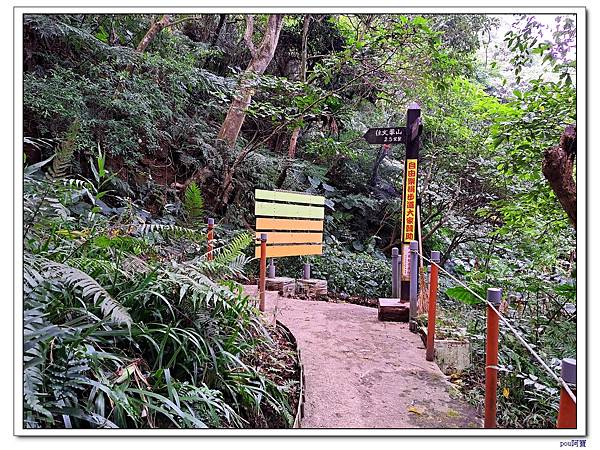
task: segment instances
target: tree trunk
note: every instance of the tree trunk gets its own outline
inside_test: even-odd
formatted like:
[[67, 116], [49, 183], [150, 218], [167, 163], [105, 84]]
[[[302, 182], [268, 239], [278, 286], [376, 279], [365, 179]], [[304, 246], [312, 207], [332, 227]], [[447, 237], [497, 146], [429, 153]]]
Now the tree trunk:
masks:
[[297, 142], [300, 131], [300, 127], [296, 127], [293, 131], [290, 140], [288, 150], [288, 155], [290, 159], [294, 159], [295, 157]]
[[[307, 45], [309, 26], [310, 25], [311, 15], [305, 15], [304, 17], [302, 37], [301, 61], [300, 68], [300, 79], [304, 82], [306, 82], [307, 60], [307, 56], [308, 50]], [[300, 127], [297, 127], [293, 130], [288, 149], [288, 155], [291, 159], [295, 158], [296, 148], [297, 144], [297, 140], [300, 132]]]
[[542, 164], [542, 172], [546, 178], [573, 226], [576, 230], [577, 210], [576, 185], [573, 174], [576, 152], [576, 125], [571, 125], [566, 127], [561, 137], [559, 145], [546, 150]]
[[253, 17], [248, 15], [246, 30], [244, 34], [244, 39], [250, 51], [252, 58], [247, 68], [242, 76], [238, 92], [235, 96], [219, 132], [218, 139], [223, 141], [229, 146], [234, 146], [244, 121], [247, 109], [254, 93], [254, 78], [258, 75], [263, 74], [273, 57], [279, 38], [280, 33], [283, 23], [283, 15], [279, 14], [273, 14], [268, 17], [266, 29], [261, 43], [257, 49], [252, 42], [253, 28]]
[[[158, 33], [171, 24], [171, 19], [170, 15], [163, 15], [163, 17], [158, 21], [152, 24], [152, 25], [138, 44], [135, 50], [139, 53], [143, 53], [146, 49], [150, 43], [155, 37]], [[134, 68], [133, 63], [129, 63], [126, 69], [130, 76], [132, 75]], [[120, 91], [121, 85], [120, 83], [116, 91]]]
[[252, 88], [252, 83], [247, 79], [242, 79], [240, 86], [239, 92], [234, 98], [219, 132], [218, 138], [224, 141], [228, 146], [232, 146], [235, 144], [243, 123], [245, 119], [246, 111], [250, 103], [254, 91]]
[[389, 144], [383, 144], [379, 150], [377, 157], [375, 158], [370, 181], [369, 185], [372, 187], [376, 187], [378, 180], [378, 176], [379, 168], [381, 164], [385, 158], [388, 153], [390, 146]]
[[220, 17], [218, 25], [216, 30], [213, 36], [211, 43], [214, 46], [217, 42], [222, 29], [226, 21], [227, 15], [228, 14], [220, 14]]
[[155, 36], [166, 27], [170, 25], [171, 20], [169, 15], [164, 15], [161, 19], [153, 24], [139, 43], [136, 48], [136, 52], [143, 53]]

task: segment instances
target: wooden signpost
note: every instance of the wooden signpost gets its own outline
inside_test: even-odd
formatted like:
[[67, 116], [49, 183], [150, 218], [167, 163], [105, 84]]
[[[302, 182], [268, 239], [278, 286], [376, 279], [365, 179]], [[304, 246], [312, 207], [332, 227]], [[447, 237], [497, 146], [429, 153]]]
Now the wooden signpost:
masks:
[[[379, 306], [379, 319], [384, 320], [408, 320], [408, 315], [404, 309], [409, 308], [410, 286], [410, 242], [414, 240], [420, 241], [419, 229], [417, 225], [419, 221], [417, 204], [418, 164], [418, 157], [420, 145], [420, 136], [422, 131], [421, 110], [417, 103], [413, 102], [408, 107], [406, 123], [406, 127], [372, 128], [367, 131], [364, 136], [365, 140], [372, 144], [406, 144], [406, 153], [404, 167], [403, 194], [402, 192], [403, 206], [401, 230], [402, 242], [400, 250], [400, 271], [391, 271], [395, 275], [399, 272], [399, 279], [393, 279], [393, 286], [397, 286], [399, 281], [399, 289], [393, 289], [393, 297], [399, 296], [399, 300], [389, 299], [380, 299]], [[409, 317], [414, 317], [415, 311]]]
[[406, 142], [406, 129], [403, 127], [390, 127], [388, 128], [370, 128], [363, 136], [368, 143], [373, 144], [398, 144]]
[[403, 264], [401, 272], [400, 295], [401, 301], [408, 301], [410, 293], [409, 288], [410, 283], [409, 250], [410, 242], [414, 240], [420, 241], [417, 225], [417, 210], [418, 158], [420, 146], [421, 122], [420, 114], [421, 110], [418, 104], [414, 102], [408, 106], [406, 127], [407, 131], [406, 154], [404, 168], [403, 200], [401, 260]]
[[324, 208], [325, 198], [321, 196], [308, 195], [303, 193], [284, 191], [271, 191], [256, 189], [255, 194], [256, 235], [257, 243], [255, 250], [255, 256], [260, 259], [259, 298], [259, 309], [264, 312], [265, 304], [266, 258], [322, 254]]

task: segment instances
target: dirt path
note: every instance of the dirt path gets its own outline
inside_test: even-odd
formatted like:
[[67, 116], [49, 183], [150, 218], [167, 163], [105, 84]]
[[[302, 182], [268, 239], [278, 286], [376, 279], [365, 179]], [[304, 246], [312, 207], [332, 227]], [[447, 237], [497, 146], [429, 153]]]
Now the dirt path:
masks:
[[[475, 409], [455, 398], [454, 388], [446, 379], [436, 364], [425, 360], [425, 350], [420, 338], [408, 330], [408, 323], [378, 322], [376, 309], [351, 304], [305, 301], [281, 297], [275, 292], [266, 292], [267, 314], [270, 319], [276, 318], [286, 325], [296, 336], [304, 364], [306, 388], [305, 407], [302, 428], [478, 428], [483, 424]], [[257, 286], [245, 286], [245, 292], [255, 296]]]

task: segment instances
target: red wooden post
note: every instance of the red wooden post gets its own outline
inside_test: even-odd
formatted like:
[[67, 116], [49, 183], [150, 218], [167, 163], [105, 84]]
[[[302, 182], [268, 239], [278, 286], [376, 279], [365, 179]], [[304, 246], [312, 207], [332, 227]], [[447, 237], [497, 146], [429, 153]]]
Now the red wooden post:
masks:
[[[576, 411], [576, 405], [571, 398], [564, 387], [561, 387], [557, 424], [557, 428], [577, 428]], [[571, 358], [565, 358], [562, 360], [561, 371], [561, 376], [564, 381], [569, 384], [576, 384], [576, 360]]]
[[207, 242], [207, 258], [209, 261], [213, 260], [213, 248], [214, 230], [213, 232], [214, 224], [214, 219], [212, 218], [208, 218]]
[[260, 263], [259, 286], [259, 311], [265, 311], [265, 295], [266, 273], [266, 260], [267, 246], [266, 248], [267, 240], [267, 233], [261, 233], [260, 241], [261, 241]]
[[431, 260], [432, 262], [430, 266], [429, 293], [428, 318], [427, 341], [426, 360], [433, 361], [435, 352], [435, 333], [436, 311], [436, 305], [438, 286], [438, 267], [435, 263], [439, 263], [440, 259], [440, 251], [431, 251]]
[[[484, 428], [496, 428], [497, 396], [497, 379], [499, 323], [499, 316], [488, 303], [487, 310], [487, 327], [486, 350], [486, 369], [485, 392], [485, 405]], [[500, 306], [502, 291], [498, 288], [491, 288], [487, 290], [487, 301], [492, 304], [496, 309]]]

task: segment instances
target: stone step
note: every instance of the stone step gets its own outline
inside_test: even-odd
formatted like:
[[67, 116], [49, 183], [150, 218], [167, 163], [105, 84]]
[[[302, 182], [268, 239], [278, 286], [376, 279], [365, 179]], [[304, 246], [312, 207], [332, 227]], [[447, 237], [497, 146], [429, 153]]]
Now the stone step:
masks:
[[378, 319], [381, 321], [390, 321], [409, 322], [410, 302], [402, 302], [397, 298], [378, 298]]
[[294, 278], [284, 277], [275, 277], [273, 278], [266, 278], [265, 289], [268, 290], [278, 291], [279, 294], [285, 297], [289, 297], [294, 296], [296, 288], [296, 283]]
[[317, 297], [327, 295], [328, 290], [327, 281], [320, 279], [296, 279], [297, 292], [300, 296], [311, 297]]

